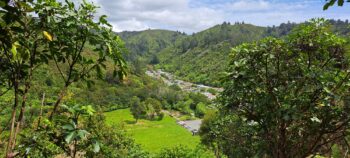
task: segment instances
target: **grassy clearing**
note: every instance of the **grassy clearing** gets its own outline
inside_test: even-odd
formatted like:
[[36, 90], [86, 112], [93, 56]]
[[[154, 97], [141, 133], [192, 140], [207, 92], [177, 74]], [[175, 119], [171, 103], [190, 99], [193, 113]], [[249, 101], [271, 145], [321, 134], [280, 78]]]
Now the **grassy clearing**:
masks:
[[173, 147], [178, 145], [182, 145], [187, 146], [191, 148], [195, 148], [199, 143], [201, 139], [197, 136], [192, 136], [192, 133], [191, 133], [182, 127], [176, 124], [176, 120], [166, 114], [162, 121], [157, 121], [139, 120], [135, 125], [135, 120], [128, 109], [124, 109], [105, 113], [107, 123], [112, 124], [124, 123], [128, 132], [132, 135], [136, 142], [136, 143], [141, 144], [144, 149], [152, 153], [160, 152], [161, 148], [166, 148]]

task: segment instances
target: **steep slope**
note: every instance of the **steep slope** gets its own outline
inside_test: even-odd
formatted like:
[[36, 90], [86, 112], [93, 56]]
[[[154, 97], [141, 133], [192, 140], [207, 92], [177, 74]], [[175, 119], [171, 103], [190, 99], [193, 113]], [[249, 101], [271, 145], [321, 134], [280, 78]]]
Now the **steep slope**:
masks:
[[[129, 50], [129, 54], [125, 56], [128, 61], [130, 61], [135, 68], [137, 72], [144, 72], [147, 64], [152, 64], [166, 71], [173, 73], [184, 80], [192, 82], [215, 86], [220, 86], [220, 79], [228, 63], [228, 57], [232, 47], [239, 45], [243, 43], [256, 41], [269, 36], [276, 37], [282, 37], [290, 33], [294, 27], [298, 26], [299, 24], [289, 22], [280, 24], [279, 26], [265, 27], [254, 26], [254, 25], [238, 23], [232, 24], [224, 22], [224, 23], [195, 34], [187, 35], [179, 32], [163, 30], [150, 30], [135, 32], [123, 32], [119, 34], [126, 43], [126, 45]], [[349, 33], [349, 21], [329, 20], [331, 26], [331, 30], [340, 35], [347, 36]]]
[[131, 32], [127, 31], [119, 33], [118, 34], [125, 42], [126, 46], [129, 51], [129, 53], [125, 55], [126, 60], [129, 61], [134, 62], [139, 57], [141, 57], [145, 59], [150, 60], [154, 57], [153, 55], [159, 52], [165, 48], [172, 46], [177, 39], [182, 37], [185, 35], [182, 33], [174, 31], [160, 30], [147, 30], [145, 31], [135, 31]]
[[[276, 37], [283, 37], [290, 33], [294, 28], [300, 24], [293, 23], [287, 22], [289, 23], [283, 23], [278, 26], [268, 27], [260, 27], [248, 24], [243, 24], [237, 23], [233, 25], [225, 23], [213, 27], [209, 29], [187, 37], [178, 39], [173, 47], [166, 48], [158, 54], [161, 62], [158, 67], [163, 69], [166, 71], [171, 72], [185, 80], [193, 82], [216, 86], [220, 86], [220, 80], [228, 62], [229, 54], [232, 48], [243, 43], [256, 41], [269, 36]], [[332, 31], [347, 38], [350, 32], [348, 21], [334, 20], [329, 20], [330, 28]]]
[[158, 54], [161, 62], [159, 67], [167, 71], [172, 72], [186, 80], [198, 83], [201, 83], [209, 85], [219, 86], [221, 74], [228, 64], [228, 57], [232, 47], [246, 42], [250, 42], [258, 40], [266, 36], [266, 28], [245, 24], [239, 24], [231, 25], [228, 23], [223, 23], [225, 24], [215, 26], [209, 29], [178, 40], [174, 46], [165, 49]]

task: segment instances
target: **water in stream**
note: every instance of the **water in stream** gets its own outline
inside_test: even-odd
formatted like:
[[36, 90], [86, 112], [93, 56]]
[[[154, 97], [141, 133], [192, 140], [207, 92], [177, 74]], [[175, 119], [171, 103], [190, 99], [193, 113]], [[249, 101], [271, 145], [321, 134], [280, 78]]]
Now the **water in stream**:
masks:
[[176, 79], [176, 77], [170, 73], [162, 71], [163, 70], [157, 69], [159, 70], [150, 70], [146, 71], [146, 74], [151, 77], [162, 80], [164, 83], [170, 86], [172, 85], [176, 85], [180, 87], [181, 89], [185, 91], [196, 92], [200, 93], [206, 96], [211, 100], [216, 98], [216, 94], [213, 94], [207, 91], [210, 89], [212, 89], [218, 92], [220, 92], [224, 89], [220, 88], [212, 87], [200, 84], [196, 84], [189, 82], [188, 82], [181, 80]]

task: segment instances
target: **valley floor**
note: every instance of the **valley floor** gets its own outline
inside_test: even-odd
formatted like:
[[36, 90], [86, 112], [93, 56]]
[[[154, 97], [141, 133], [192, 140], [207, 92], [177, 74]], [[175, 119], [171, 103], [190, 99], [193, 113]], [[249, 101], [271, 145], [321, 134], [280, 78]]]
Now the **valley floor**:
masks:
[[128, 133], [135, 139], [136, 143], [140, 144], [145, 150], [151, 153], [155, 153], [159, 152], [163, 148], [168, 148], [180, 145], [186, 146], [191, 148], [195, 148], [200, 142], [199, 136], [192, 136], [192, 133], [187, 130], [176, 123], [176, 120], [168, 115], [165, 115], [163, 119], [159, 121], [139, 120], [136, 124], [136, 121], [131, 114], [129, 109], [121, 109], [123, 110], [118, 110], [110, 112], [105, 113], [107, 123], [112, 124], [110, 125], [117, 124], [124, 124], [126, 128]]
[[183, 91], [187, 91], [191, 92], [200, 93], [208, 97], [208, 99], [212, 100], [216, 98], [217, 97], [216, 94], [214, 94], [208, 91], [210, 89], [215, 90], [213, 91], [220, 92], [224, 90], [221, 88], [212, 87], [200, 84], [197, 84], [176, 79], [176, 78], [173, 74], [166, 72], [163, 71], [159, 69], [157, 70], [152, 70], [146, 71], [146, 74], [151, 77], [161, 80], [169, 86], [176, 85], [180, 87]]

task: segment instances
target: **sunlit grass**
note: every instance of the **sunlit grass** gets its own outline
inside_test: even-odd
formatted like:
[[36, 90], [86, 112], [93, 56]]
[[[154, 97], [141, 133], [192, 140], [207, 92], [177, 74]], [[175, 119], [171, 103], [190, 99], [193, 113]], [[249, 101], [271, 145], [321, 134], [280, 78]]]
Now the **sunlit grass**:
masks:
[[178, 145], [182, 145], [187, 146], [191, 148], [195, 148], [199, 144], [200, 140], [198, 136], [192, 136], [192, 133], [188, 131], [182, 127], [176, 124], [175, 119], [167, 115], [161, 121], [157, 121], [139, 120], [135, 125], [135, 120], [130, 113], [129, 109], [122, 109], [124, 110], [119, 110], [106, 113], [106, 117], [107, 123], [111, 124], [120, 123], [124, 123], [126, 127], [128, 132], [132, 135], [136, 142], [136, 143], [141, 144], [144, 149], [152, 153], [155, 153], [159, 151], [163, 148], [173, 147]]

